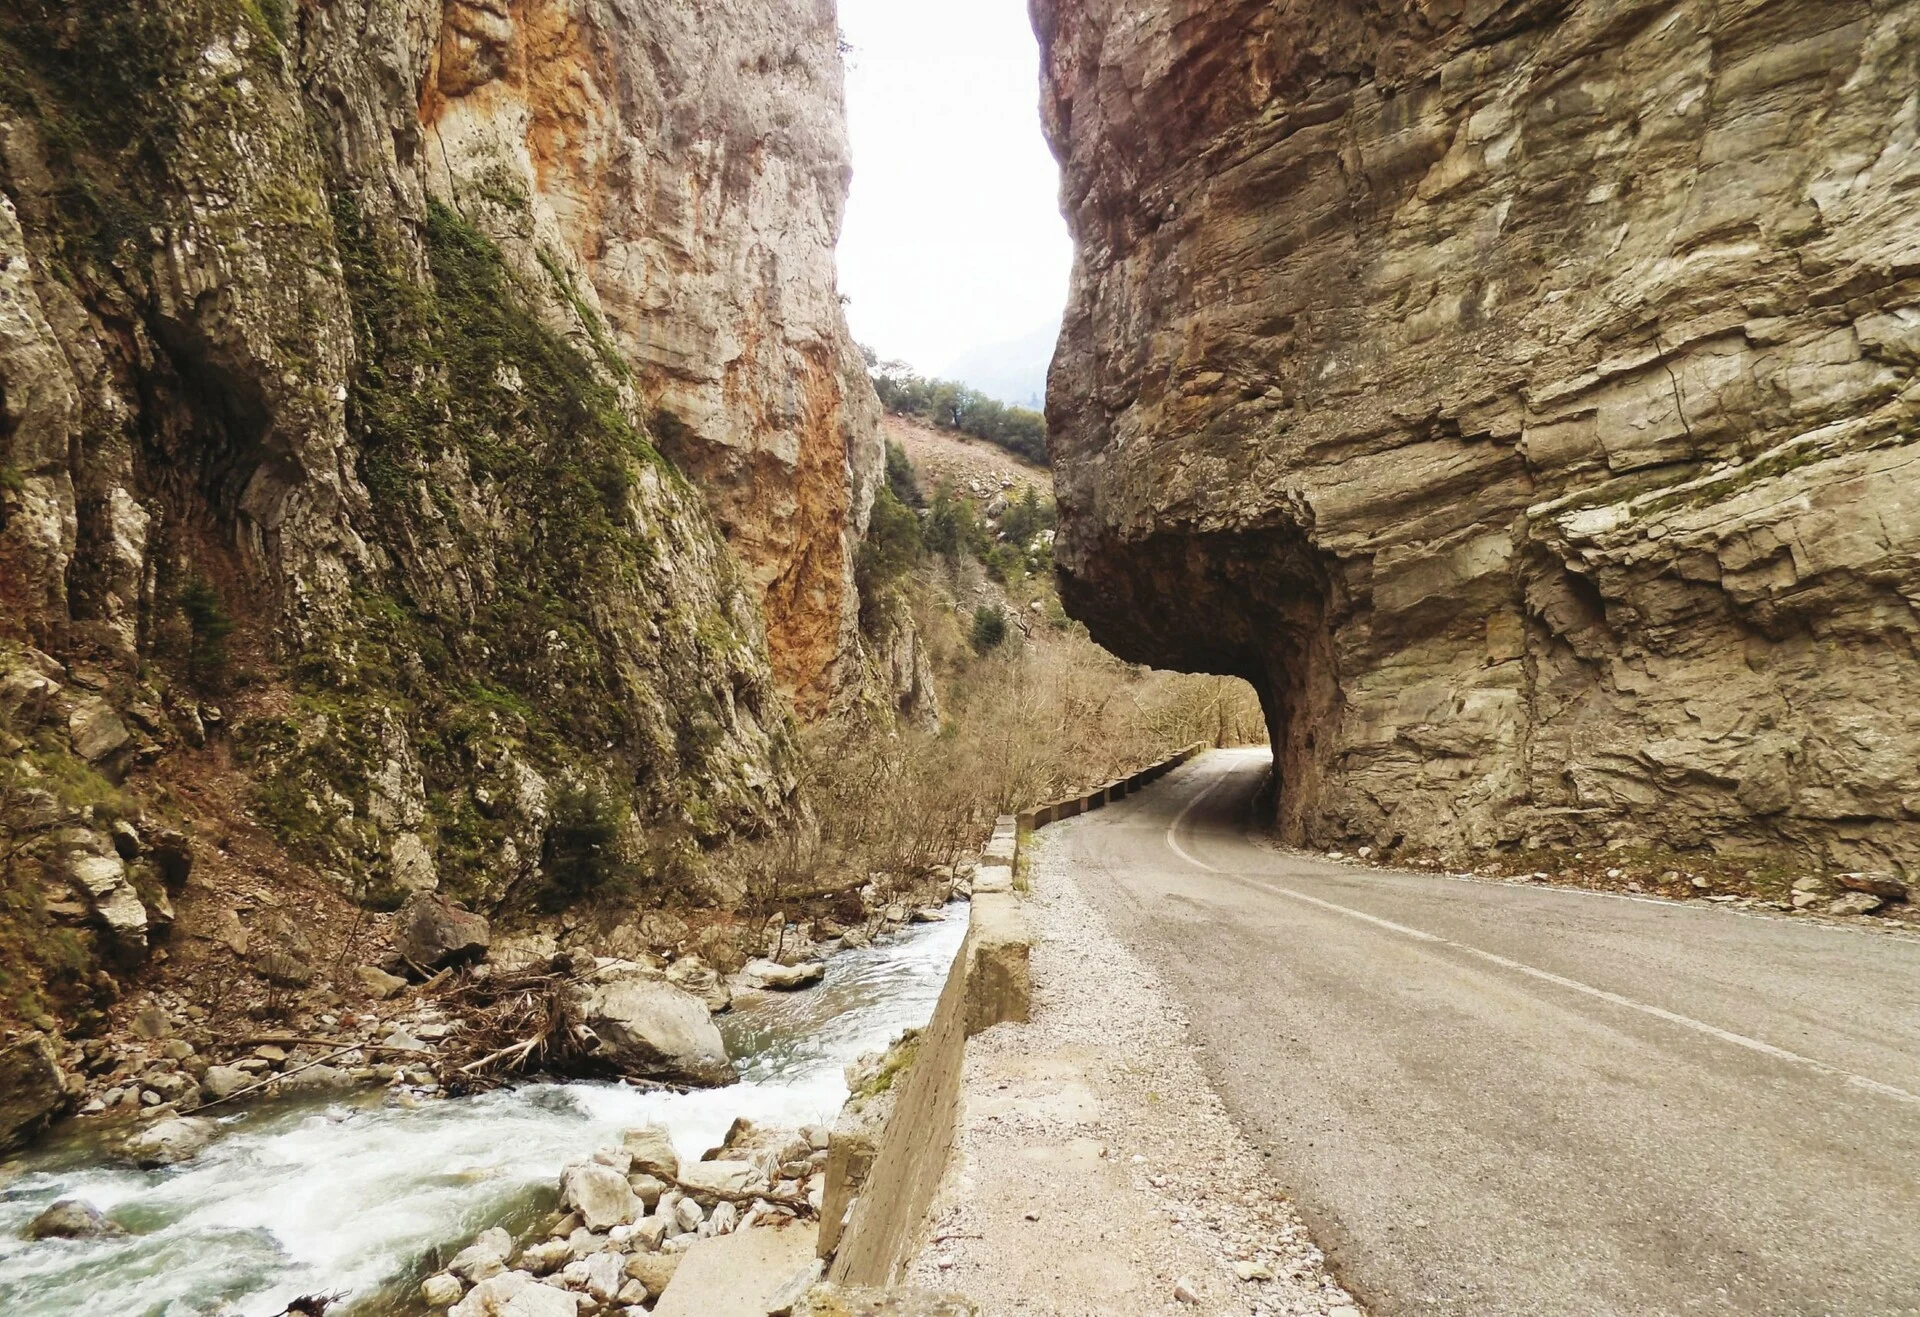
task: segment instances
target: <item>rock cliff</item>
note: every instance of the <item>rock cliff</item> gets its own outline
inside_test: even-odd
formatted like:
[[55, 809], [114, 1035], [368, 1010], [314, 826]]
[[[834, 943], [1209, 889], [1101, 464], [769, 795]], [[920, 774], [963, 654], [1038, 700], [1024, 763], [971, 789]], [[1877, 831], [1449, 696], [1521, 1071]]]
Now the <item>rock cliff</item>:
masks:
[[1428, 846], [1448, 851], [1613, 842], [1680, 848], [1789, 848], [1807, 862], [1911, 871], [1920, 864], [1920, 615], [1920, 207], [1920, 4], [1861, 0], [1553, 0], [1460, 4], [1033, 0], [1046, 71], [1044, 109], [1080, 254], [1050, 395], [1065, 599], [1100, 640], [1137, 661], [1244, 676], [1260, 689], [1277, 751], [1280, 832], [1293, 842]]
[[[780, 825], [796, 812], [792, 706], [819, 712], [864, 672], [852, 564], [881, 458], [876, 404], [839, 311], [832, 255], [848, 176], [834, 11], [814, 0], [276, 0], [23, 0], [0, 13], [0, 736], [5, 753], [7, 898], [56, 975], [85, 976], [87, 938], [103, 958], [138, 958], [168, 896], [146, 841], [188, 803], [258, 823], [345, 892], [385, 902], [428, 888], [488, 904], [579, 895], [616, 850], [643, 880], [681, 876], [706, 846]], [[0, 938], [8, 984], [21, 949]]]

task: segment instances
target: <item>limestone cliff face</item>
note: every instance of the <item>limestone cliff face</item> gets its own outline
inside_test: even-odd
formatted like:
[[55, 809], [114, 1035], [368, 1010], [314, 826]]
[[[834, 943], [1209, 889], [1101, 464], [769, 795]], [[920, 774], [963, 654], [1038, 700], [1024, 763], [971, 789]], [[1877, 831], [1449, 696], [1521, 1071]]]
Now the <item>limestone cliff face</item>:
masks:
[[1103, 642], [1140, 661], [1243, 675], [1262, 690], [1281, 772], [1280, 824], [1291, 840], [1474, 847], [1626, 840], [1735, 850], [1785, 844], [1812, 861], [1850, 867], [1920, 867], [1920, 558], [1920, 149], [1920, 3], [1821, 0], [1448, 4], [1034, 0], [1046, 71], [1046, 108], [1080, 256], [1050, 399], [1067, 604]]
[[763, 597], [775, 675], [807, 714], [819, 714], [852, 677], [858, 622], [852, 567], [881, 460], [877, 402], [843, 320], [833, 256], [849, 177], [835, 8], [829, 0], [735, 0], [697, 7], [681, 0], [449, 0], [423, 94], [424, 164], [432, 184], [451, 195], [482, 198], [503, 166], [531, 191], [538, 232], [565, 261], [608, 324], [610, 340], [629, 364], [661, 449], [696, 477]]
[[[0, 748], [6, 758], [7, 887], [58, 919], [88, 858], [108, 862], [103, 826], [185, 772], [241, 774], [251, 815], [351, 891], [384, 900], [431, 886], [490, 904], [557, 881], [555, 866], [613, 846], [643, 878], [679, 875], [704, 846], [778, 825], [796, 810], [789, 697], [822, 708], [859, 663], [851, 565], [880, 457], [874, 402], [840, 316], [831, 254], [847, 177], [832, 6], [812, 0], [446, 0], [23, 0], [0, 13]], [[132, 876], [81, 900], [81, 924], [130, 899]]]

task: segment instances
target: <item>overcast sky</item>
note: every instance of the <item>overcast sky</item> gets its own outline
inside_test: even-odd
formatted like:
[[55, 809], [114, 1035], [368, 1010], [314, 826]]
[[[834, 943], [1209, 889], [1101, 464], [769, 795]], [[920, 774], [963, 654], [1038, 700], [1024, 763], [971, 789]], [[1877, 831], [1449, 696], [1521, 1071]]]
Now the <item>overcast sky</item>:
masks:
[[887, 358], [903, 358], [925, 373], [939, 373], [970, 352], [1057, 326], [1066, 296], [1072, 249], [1058, 210], [1058, 170], [1040, 132], [1038, 113], [1038, 55], [1024, 0], [840, 0], [840, 26], [854, 48], [847, 77], [854, 178], [839, 256], [840, 282], [855, 337]]

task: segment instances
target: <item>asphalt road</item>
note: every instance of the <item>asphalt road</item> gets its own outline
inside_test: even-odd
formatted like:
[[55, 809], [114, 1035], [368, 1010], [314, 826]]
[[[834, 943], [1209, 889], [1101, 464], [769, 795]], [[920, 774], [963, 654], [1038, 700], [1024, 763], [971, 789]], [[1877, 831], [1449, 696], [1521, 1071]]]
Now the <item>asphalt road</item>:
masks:
[[1250, 800], [1268, 766], [1265, 751], [1208, 754], [1139, 796], [1062, 825], [1055, 838], [1118, 936], [1156, 967], [1191, 1016], [1194, 1035], [1220, 1094], [1326, 1248], [1340, 1277], [1378, 1314], [1920, 1314], [1920, 943], [1903, 937], [1644, 899], [1354, 868], [1276, 850], [1249, 831]]

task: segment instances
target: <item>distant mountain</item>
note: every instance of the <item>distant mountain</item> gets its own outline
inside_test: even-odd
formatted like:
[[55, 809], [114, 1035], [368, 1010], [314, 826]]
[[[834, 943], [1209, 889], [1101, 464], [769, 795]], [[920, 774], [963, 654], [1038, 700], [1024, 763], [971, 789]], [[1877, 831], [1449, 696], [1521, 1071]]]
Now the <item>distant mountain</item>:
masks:
[[1058, 334], [1058, 326], [1041, 327], [1019, 338], [971, 350], [938, 373], [938, 377], [958, 381], [1005, 404], [1043, 410], [1047, 375]]

